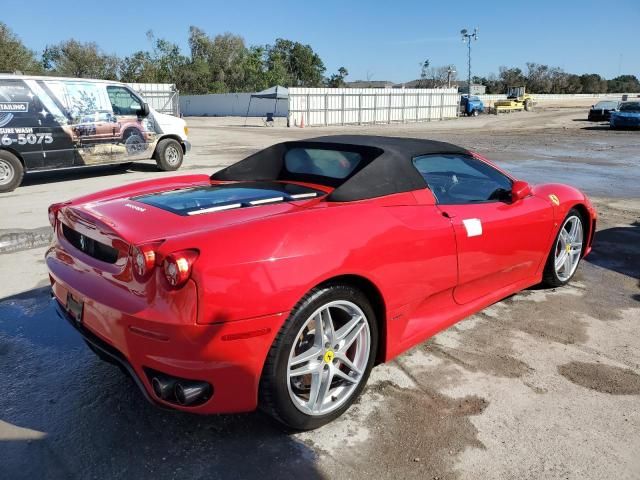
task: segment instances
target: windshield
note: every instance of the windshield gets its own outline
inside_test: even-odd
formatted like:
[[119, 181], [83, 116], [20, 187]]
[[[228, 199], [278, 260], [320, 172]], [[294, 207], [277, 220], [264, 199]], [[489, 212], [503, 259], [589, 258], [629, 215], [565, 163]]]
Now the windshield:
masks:
[[597, 103], [594, 107], [596, 109], [613, 109], [617, 108], [618, 102], [612, 101], [602, 101]]
[[640, 114], [640, 102], [630, 102], [626, 103], [623, 103], [620, 107], [619, 111], [632, 112], [639, 112]]

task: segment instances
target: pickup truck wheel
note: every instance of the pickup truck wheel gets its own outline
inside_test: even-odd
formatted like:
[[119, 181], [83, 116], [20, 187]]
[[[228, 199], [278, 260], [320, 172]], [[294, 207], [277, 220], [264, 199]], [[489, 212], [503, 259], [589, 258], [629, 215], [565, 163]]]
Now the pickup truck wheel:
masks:
[[183, 159], [183, 149], [179, 142], [174, 139], [163, 139], [158, 144], [156, 151], [156, 162], [159, 169], [163, 171], [174, 171], [181, 167]]
[[0, 192], [11, 192], [21, 184], [24, 174], [24, 169], [22, 164], [18, 158], [10, 152], [4, 151], [0, 151]]

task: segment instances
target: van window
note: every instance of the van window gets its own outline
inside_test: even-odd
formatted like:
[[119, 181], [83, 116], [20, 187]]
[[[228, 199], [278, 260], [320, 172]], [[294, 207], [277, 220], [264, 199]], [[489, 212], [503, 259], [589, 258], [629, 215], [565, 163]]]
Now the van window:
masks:
[[75, 124], [84, 118], [94, 114], [99, 111], [109, 110], [109, 106], [106, 103], [104, 98], [101, 94], [100, 84], [88, 82], [70, 82], [65, 84], [67, 94], [68, 110]]
[[137, 115], [142, 108], [140, 100], [127, 89], [120, 86], [107, 86], [107, 92], [115, 115]]

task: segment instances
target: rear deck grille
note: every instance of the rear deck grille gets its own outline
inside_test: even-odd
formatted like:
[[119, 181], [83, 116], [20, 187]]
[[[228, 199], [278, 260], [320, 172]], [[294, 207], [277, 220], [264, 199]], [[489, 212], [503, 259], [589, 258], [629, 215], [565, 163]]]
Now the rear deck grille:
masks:
[[63, 223], [62, 228], [64, 237], [76, 248], [86, 254], [101, 261], [112, 264], [116, 262], [118, 258], [118, 250], [112, 247], [90, 238], [72, 229]]

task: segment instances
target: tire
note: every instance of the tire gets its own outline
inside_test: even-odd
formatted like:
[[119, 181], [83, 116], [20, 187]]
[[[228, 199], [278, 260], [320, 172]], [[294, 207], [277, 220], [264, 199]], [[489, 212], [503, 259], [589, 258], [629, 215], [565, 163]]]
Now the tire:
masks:
[[[543, 274], [543, 285], [549, 287], [559, 287], [567, 284], [575, 274], [584, 250], [586, 238], [585, 220], [576, 208], [570, 210], [564, 220], [554, 241], [545, 266]], [[578, 229], [573, 237], [570, 233], [575, 221], [578, 225]], [[558, 266], [560, 258], [564, 252], [566, 255], [567, 261]]]
[[13, 191], [21, 184], [24, 176], [24, 168], [20, 160], [13, 154], [7, 151], [0, 150], [0, 193]]
[[477, 109], [474, 109], [471, 114], [472, 116], [477, 117], [479, 113]]
[[524, 103], [524, 110], [527, 111], [532, 111], [533, 109], [533, 102], [529, 99], [527, 99]]
[[[360, 395], [366, 383], [376, 358], [378, 339], [378, 333], [375, 314], [366, 296], [360, 291], [348, 285], [337, 284], [314, 288], [299, 301], [276, 337], [268, 354], [262, 373], [259, 390], [260, 408], [278, 421], [290, 428], [299, 431], [315, 429], [330, 422], [343, 414]], [[325, 333], [321, 342], [316, 333], [319, 318]], [[289, 375], [303, 370], [311, 373]], [[314, 392], [317, 401], [313, 403], [311, 397]], [[327, 327], [334, 324], [333, 332]], [[341, 359], [346, 358], [350, 366]]]
[[158, 143], [155, 157], [158, 168], [163, 171], [174, 171], [181, 167], [183, 160], [184, 153], [180, 143], [174, 139], [168, 138], [170, 139], [163, 139]]

